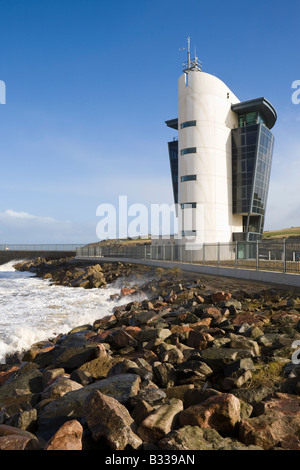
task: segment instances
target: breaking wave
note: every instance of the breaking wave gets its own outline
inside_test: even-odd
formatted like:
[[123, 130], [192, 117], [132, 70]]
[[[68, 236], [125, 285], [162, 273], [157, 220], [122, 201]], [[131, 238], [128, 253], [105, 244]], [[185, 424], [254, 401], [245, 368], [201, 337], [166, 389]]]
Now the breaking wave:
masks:
[[[18, 352], [28, 349], [33, 343], [48, 339], [62, 333], [66, 333], [76, 326], [87, 324], [91, 324], [96, 320], [111, 313], [114, 306], [129, 302], [127, 297], [117, 300], [111, 300], [110, 295], [119, 293], [123, 284], [121, 279], [103, 289], [92, 289], [76, 288], [52, 285], [49, 280], [43, 280], [28, 272], [17, 272], [13, 266], [19, 261], [13, 261], [0, 266], [0, 363], [4, 363], [7, 354]], [[141, 297], [133, 298], [129, 300], [141, 300]]]

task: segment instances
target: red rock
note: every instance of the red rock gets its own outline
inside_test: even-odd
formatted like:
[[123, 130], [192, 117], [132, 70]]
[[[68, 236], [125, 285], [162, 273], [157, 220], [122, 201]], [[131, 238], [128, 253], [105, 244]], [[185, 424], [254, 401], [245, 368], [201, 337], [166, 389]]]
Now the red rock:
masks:
[[120, 306], [115, 306], [112, 310], [113, 314], [119, 314], [117, 313], [121, 314], [125, 312], [126, 305], [122, 305]]
[[245, 323], [248, 323], [251, 327], [251, 325], [260, 326], [258, 325], [263, 325], [269, 321], [263, 314], [258, 314], [250, 312], [243, 312], [238, 314], [232, 319], [231, 323], [234, 325], [241, 325]]
[[[155, 310], [156, 309], [161, 309], [163, 307], [168, 307], [168, 303], [164, 301], [160, 300], [155, 300], [153, 304]], [[171, 310], [171, 308], [167, 308], [164, 310], [169, 311]]]
[[189, 425], [196, 426], [203, 428], [212, 428], [220, 432], [229, 432], [233, 431], [236, 425], [240, 420], [240, 401], [233, 394], [218, 394], [210, 397], [206, 400], [197, 405], [193, 405], [181, 412], [179, 416], [179, 421], [181, 426]]
[[108, 330], [99, 332], [96, 336], [93, 337], [89, 340], [93, 343], [96, 343], [105, 342], [106, 338], [115, 330], [112, 329]]
[[82, 450], [82, 440], [83, 428], [79, 421], [75, 420], [71, 420], [64, 423], [51, 439], [48, 442], [44, 450]]
[[145, 349], [140, 355], [140, 357], [144, 358], [148, 363], [152, 365], [155, 361], [158, 361], [158, 356], [151, 350], [147, 350]]
[[152, 302], [146, 299], [146, 301], [145, 299], [142, 303], [144, 309], [145, 308], [147, 310], [152, 310], [154, 307]]
[[107, 315], [102, 318], [97, 320], [93, 323], [93, 329], [107, 329], [115, 325], [116, 323], [116, 319], [115, 315]]
[[0, 374], [0, 386], [4, 384], [18, 369], [19, 371], [19, 366], [12, 366], [9, 370], [5, 371], [1, 371]]
[[96, 441], [102, 438], [106, 440], [110, 448], [114, 450], [123, 450], [128, 446], [134, 449], [137, 449], [141, 447], [142, 443], [141, 439], [136, 435], [133, 429], [133, 425], [134, 421], [125, 407], [115, 399], [109, 396], [103, 394], [99, 391], [95, 391], [88, 396], [85, 403], [85, 413], [88, 426], [92, 433], [93, 439]]
[[139, 426], [143, 420], [147, 418], [151, 413], [153, 411], [153, 407], [150, 404], [143, 400], [139, 400], [131, 414], [134, 420], [136, 425]]
[[70, 378], [70, 374], [64, 373], [63, 371], [63, 373], [56, 376], [49, 380], [46, 384], [45, 388], [51, 386], [57, 379], [62, 377], [66, 378]]
[[67, 393], [82, 388], [82, 385], [75, 381], [71, 380], [69, 374], [62, 374], [61, 376], [54, 378], [51, 382], [43, 391], [41, 397], [43, 399], [51, 399], [55, 400], [61, 397]]
[[217, 292], [213, 294], [212, 295], [212, 302], [215, 303], [222, 301], [226, 301], [231, 299], [232, 296], [231, 293], [227, 292]]
[[201, 317], [203, 319], [207, 318], [211, 318], [212, 320], [216, 320], [223, 316], [222, 315], [221, 311], [218, 308], [214, 307], [208, 307], [203, 313]]
[[289, 435], [287, 435], [280, 441], [279, 446], [281, 449], [286, 450], [300, 450], [300, 439], [296, 436], [293, 434]]
[[187, 318], [188, 320], [189, 314], [190, 313], [180, 313], [178, 314], [177, 315], [177, 319], [182, 323], [188, 323]]
[[109, 340], [107, 341], [115, 348], [133, 347], [137, 347], [138, 343], [134, 338], [132, 335], [128, 334], [125, 330], [121, 329], [120, 330], [113, 334]]
[[278, 393], [273, 396], [273, 397], [262, 402], [260, 407], [261, 415], [256, 417], [243, 420], [240, 424], [239, 429], [239, 440], [247, 445], [257, 445], [267, 450], [271, 450], [274, 446], [297, 451], [300, 447], [299, 431], [300, 427], [300, 396]]
[[141, 328], [134, 326], [128, 326], [123, 330], [135, 339], [137, 338], [141, 330]]
[[97, 344], [97, 348], [96, 355], [99, 359], [99, 357], [103, 358], [108, 356], [107, 351], [105, 347], [102, 343], [98, 343], [100, 344]]
[[209, 317], [202, 319], [197, 322], [192, 324], [192, 329], [194, 330], [201, 329], [202, 331], [203, 327], [204, 326], [205, 326], [209, 327], [212, 322], [212, 318], [207, 318]]
[[183, 402], [178, 399], [174, 398], [167, 401], [153, 412], [148, 415], [141, 423], [138, 429], [137, 433], [144, 441], [149, 442], [155, 442], [161, 439], [167, 435], [173, 428], [176, 422], [176, 418], [183, 409]]
[[21, 450], [41, 450], [41, 447], [39, 443], [36, 439], [32, 439], [24, 436], [14, 435], [6, 435], [8, 436], [4, 436], [0, 437], [0, 450], [18, 451]]
[[187, 346], [191, 347], [195, 349], [206, 349], [208, 341], [213, 341], [213, 337], [207, 333], [203, 333], [198, 331], [192, 331], [194, 330], [190, 331], [188, 336], [187, 343], [186, 341]]
[[273, 314], [271, 318], [272, 322], [273, 323], [288, 324], [295, 326], [297, 325], [300, 319], [300, 313], [295, 311], [291, 312], [280, 311]]
[[89, 340], [97, 334], [93, 331], [87, 331], [85, 335], [83, 336], [88, 340]]
[[170, 328], [171, 332], [174, 333], [183, 333], [187, 332], [192, 331], [192, 328], [189, 327], [185, 325], [172, 325]]
[[1, 424], [0, 427], [0, 450], [38, 450], [42, 448], [36, 436], [28, 431], [12, 426]]
[[121, 294], [121, 297], [133, 294], [136, 290], [135, 289], [127, 288], [122, 288], [121, 291], [120, 296]]
[[0, 424], [0, 437], [11, 435], [16, 435], [29, 438], [30, 439], [37, 439], [35, 435], [27, 431], [13, 426], [2, 424]]

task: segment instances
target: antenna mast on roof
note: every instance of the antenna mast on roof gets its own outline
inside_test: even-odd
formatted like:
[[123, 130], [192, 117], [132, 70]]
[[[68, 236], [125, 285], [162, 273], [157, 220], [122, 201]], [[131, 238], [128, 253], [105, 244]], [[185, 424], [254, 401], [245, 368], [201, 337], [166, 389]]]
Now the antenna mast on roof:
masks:
[[202, 65], [201, 63], [196, 56], [196, 47], [195, 50], [195, 56], [193, 60], [191, 60], [190, 53], [190, 37], [188, 37], [187, 40], [187, 48], [179, 49], [182, 51], [187, 50], [187, 62], [184, 62], [182, 65], [184, 73], [188, 73], [190, 71], [201, 71], [202, 69]]

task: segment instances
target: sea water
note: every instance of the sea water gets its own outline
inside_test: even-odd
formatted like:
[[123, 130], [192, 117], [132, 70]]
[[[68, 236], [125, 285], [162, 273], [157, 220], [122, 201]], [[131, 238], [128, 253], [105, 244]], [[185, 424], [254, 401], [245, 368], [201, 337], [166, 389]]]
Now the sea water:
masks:
[[[105, 288], [93, 289], [76, 288], [52, 285], [51, 281], [38, 278], [34, 274], [27, 272], [17, 272], [13, 266], [19, 261], [13, 261], [0, 266], [0, 363], [4, 363], [7, 354], [24, 351], [36, 342], [49, 339], [63, 333], [69, 332], [73, 328], [85, 324], [92, 324], [96, 320], [111, 313], [114, 306], [129, 302], [128, 297], [124, 297], [119, 300], [111, 300], [110, 295], [120, 293], [120, 288], [124, 286], [124, 280], [119, 280]], [[129, 301], [142, 299], [139, 297], [133, 298]]]

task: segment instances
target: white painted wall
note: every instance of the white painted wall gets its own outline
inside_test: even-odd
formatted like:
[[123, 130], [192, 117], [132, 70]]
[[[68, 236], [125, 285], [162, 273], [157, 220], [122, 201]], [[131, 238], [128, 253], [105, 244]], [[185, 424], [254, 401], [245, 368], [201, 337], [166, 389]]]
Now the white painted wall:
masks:
[[[227, 243], [232, 241], [232, 232], [242, 232], [242, 216], [232, 214], [232, 156], [231, 129], [238, 126], [238, 115], [231, 110], [231, 105], [240, 101], [222, 81], [215, 76], [198, 71], [189, 71], [188, 76], [184, 74], [179, 78], [178, 89], [178, 134], [179, 156], [179, 203], [197, 203], [197, 209], [193, 209], [193, 229], [197, 229], [197, 236], [194, 243], [214, 243], [223, 242]], [[181, 176], [197, 174], [197, 181], [180, 182]], [[181, 129], [181, 124], [186, 121], [197, 120], [197, 126]], [[181, 155], [181, 149], [195, 147], [198, 153], [194, 154]]]

